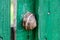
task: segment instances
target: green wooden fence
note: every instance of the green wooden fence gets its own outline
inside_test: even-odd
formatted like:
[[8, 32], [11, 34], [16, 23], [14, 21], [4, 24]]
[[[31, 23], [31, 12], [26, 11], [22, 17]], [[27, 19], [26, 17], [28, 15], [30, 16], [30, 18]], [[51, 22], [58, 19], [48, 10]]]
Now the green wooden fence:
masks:
[[[60, 40], [60, 0], [17, 0], [17, 21], [16, 25], [17, 23], [16, 30], [16, 40]], [[0, 40], [10, 40], [10, 32], [11, 34], [10, 29], [10, 1], [12, 0], [0, 0]], [[35, 29], [31, 30], [24, 30], [26, 29], [22, 26], [22, 22], [23, 16], [28, 12], [30, 12], [34, 14], [36, 18], [37, 22], [37, 27]]]
[[34, 31], [36, 30], [36, 29], [28, 31], [23, 28], [22, 24], [22, 20], [25, 13], [30, 12], [35, 13], [34, 10], [35, 10], [34, 7], [35, 9], [34, 4], [34, 0], [17, 0], [17, 25], [16, 36], [16, 40], [34, 40], [35, 38], [34, 34], [35, 35]]
[[0, 0], [0, 40], [10, 40], [10, 0]]
[[[16, 40], [60, 40], [60, 0], [17, 0], [17, 25], [16, 36]], [[37, 22], [37, 27], [34, 29], [29, 31], [24, 29], [23, 25], [22, 27], [22, 23], [23, 15], [27, 12], [31, 12], [35, 14]]]

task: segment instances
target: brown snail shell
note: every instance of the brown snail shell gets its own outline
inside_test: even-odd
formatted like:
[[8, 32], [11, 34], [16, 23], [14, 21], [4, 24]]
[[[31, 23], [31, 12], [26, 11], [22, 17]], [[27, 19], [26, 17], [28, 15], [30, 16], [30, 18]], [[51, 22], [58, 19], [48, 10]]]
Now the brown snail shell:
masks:
[[26, 30], [31, 30], [35, 28], [36, 26], [36, 21], [35, 17], [32, 13], [28, 12], [24, 15], [23, 21], [23, 25]]

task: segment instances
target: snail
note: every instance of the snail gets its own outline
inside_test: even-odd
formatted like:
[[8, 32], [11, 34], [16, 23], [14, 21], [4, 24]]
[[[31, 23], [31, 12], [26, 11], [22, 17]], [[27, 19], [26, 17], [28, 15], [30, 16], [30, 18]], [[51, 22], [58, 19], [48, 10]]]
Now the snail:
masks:
[[36, 20], [34, 15], [33, 14], [33, 13], [28, 12], [24, 15], [23, 22], [23, 27], [27, 30], [31, 30], [35, 28], [36, 26]]

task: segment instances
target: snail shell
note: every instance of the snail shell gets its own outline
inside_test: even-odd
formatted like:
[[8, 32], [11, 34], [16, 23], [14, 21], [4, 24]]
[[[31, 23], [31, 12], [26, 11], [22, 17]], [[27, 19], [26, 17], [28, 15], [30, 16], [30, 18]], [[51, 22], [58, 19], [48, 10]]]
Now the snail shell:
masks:
[[26, 30], [31, 30], [35, 28], [36, 26], [36, 21], [35, 16], [31, 13], [29, 12], [25, 14], [23, 20], [23, 25]]

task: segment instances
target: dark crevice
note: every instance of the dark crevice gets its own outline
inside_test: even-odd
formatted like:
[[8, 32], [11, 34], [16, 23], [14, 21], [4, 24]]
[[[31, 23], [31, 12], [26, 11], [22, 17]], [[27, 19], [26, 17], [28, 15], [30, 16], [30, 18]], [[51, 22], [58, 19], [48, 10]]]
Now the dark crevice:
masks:
[[13, 27], [11, 27], [11, 40], [15, 40], [15, 31]]
[[3, 40], [3, 37], [0, 36], [0, 40]]

